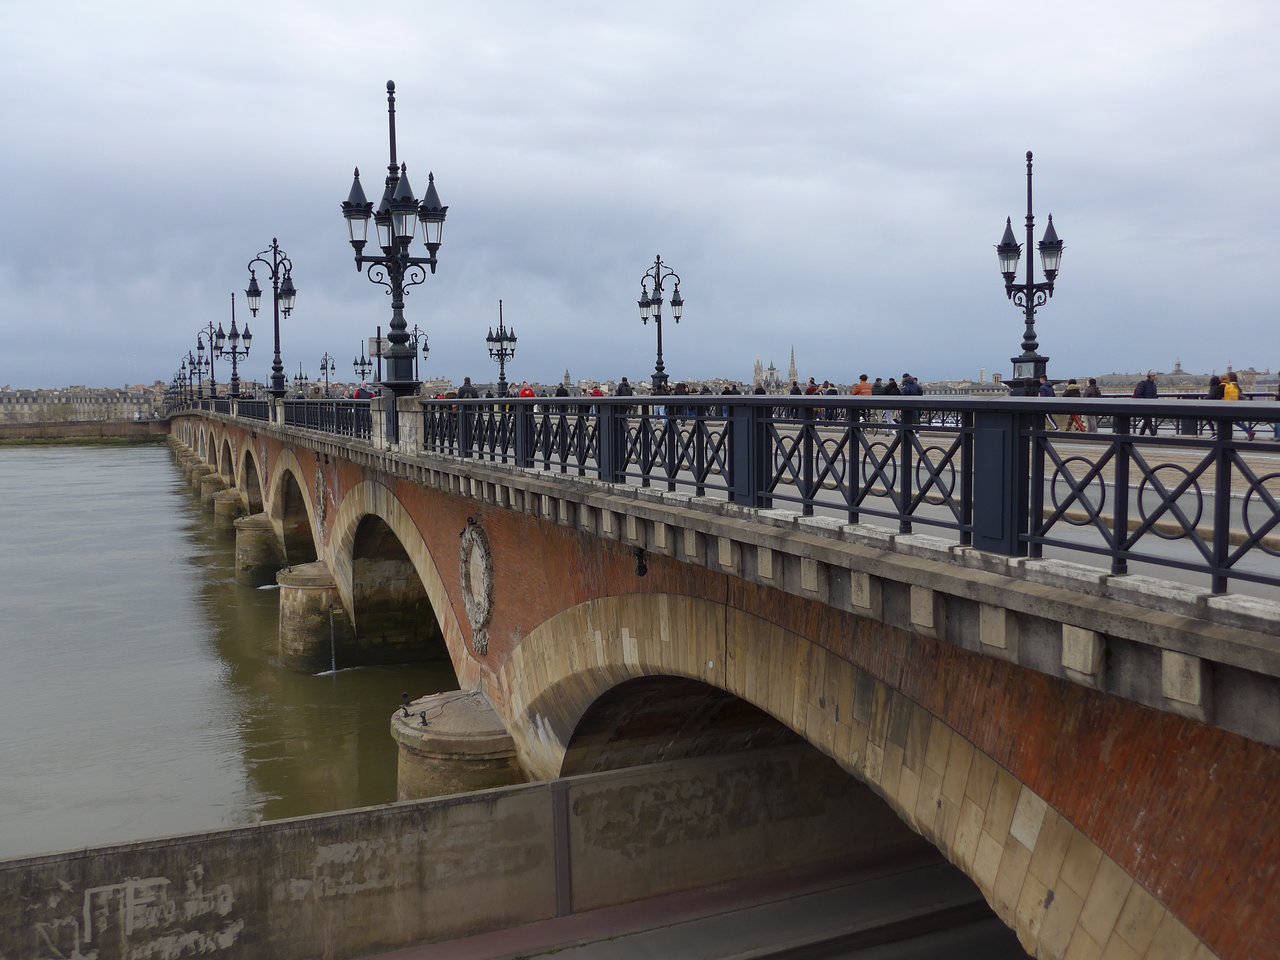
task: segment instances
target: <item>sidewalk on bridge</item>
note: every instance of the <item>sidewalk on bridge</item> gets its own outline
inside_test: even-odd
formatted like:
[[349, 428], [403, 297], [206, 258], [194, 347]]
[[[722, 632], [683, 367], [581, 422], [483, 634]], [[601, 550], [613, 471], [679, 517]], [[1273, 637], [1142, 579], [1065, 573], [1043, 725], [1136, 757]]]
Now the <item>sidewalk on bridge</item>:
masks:
[[499, 960], [554, 955], [560, 958], [608, 957], [612, 960], [645, 960], [656, 957], [752, 957], [898, 923], [906, 923], [944, 911], [965, 923], [990, 913], [973, 885], [933, 854], [914, 851], [906, 856], [856, 864], [832, 863], [604, 908], [440, 943], [431, 943], [370, 956], [364, 960]]

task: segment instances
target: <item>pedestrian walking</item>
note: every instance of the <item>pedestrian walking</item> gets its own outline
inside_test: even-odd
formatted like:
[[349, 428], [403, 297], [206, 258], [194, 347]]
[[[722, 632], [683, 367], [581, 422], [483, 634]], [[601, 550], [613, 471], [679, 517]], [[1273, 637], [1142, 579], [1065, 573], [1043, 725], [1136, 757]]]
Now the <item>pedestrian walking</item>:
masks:
[[[1089, 378], [1088, 383], [1082, 391], [1082, 397], [1087, 398], [1101, 398], [1102, 394], [1097, 382], [1096, 378]], [[1097, 432], [1098, 420], [1097, 415], [1086, 415], [1086, 429], [1090, 432]]]
[[[1139, 399], [1158, 399], [1158, 393], [1155, 371], [1149, 371], [1145, 379], [1139, 382], [1134, 389], [1133, 397]], [[1139, 437], [1148, 431], [1152, 437], [1156, 435], [1157, 430], [1153, 417], [1146, 415], [1143, 419], [1138, 432]]]
[[[1057, 396], [1052, 384], [1048, 380], [1047, 375], [1042, 374], [1039, 378], [1039, 384], [1037, 395], [1042, 398], [1052, 398]], [[1059, 429], [1057, 422], [1051, 415], [1046, 414], [1045, 418], [1049, 428], [1055, 430]]]
[[[1085, 426], [1081, 419], [1079, 414], [1073, 411], [1068, 414], [1068, 421], [1065, 430], [1070, 431], [1085, 432]], [[1071, 377], [1068, 381], [1062, 395], [1065, 398], [1073, 397], [1078, 398], [1082, 396], [1081, 390], [1076, 379]]]

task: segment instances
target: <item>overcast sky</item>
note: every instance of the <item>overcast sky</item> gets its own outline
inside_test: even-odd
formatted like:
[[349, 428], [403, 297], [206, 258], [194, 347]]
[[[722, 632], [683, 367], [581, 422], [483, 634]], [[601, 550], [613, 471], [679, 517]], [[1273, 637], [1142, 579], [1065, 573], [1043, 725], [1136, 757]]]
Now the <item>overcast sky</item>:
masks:
[[[1036, 240], [1050, 212], [1066, 248], [1055, 294], [1036, 322], [1056, 376], [1183, 366], [1198, 371], [1280, 366], [1275, 226], [1280, 208], [1280, 5], [1271, 0], [1100, 3], [817, 2], [360, 4], [321, 2], [49, 2], [0, 4], [0, 179], [6, 186], [0, 279], [0, 386], [116, 385], [170, 378], [206, 322], [228, 324], [231, 291], [243, 302], [247, 262], [276, 236], [293, 259], [298, 308], [280, 330], [285, 372], [314, 375], [324, 351], [336, 357], [345, 380], [361, 341], [390, 320], [389, 298], [354, 269], [340, 208], [357, 164], [375, 202], [387, 164], [385, 81], [396, 80], [399, 154], [420, 197], [432, 170], [448, 213], [438, 273], [407, 298], [407, 320], [431, 333], [430, 375], [496, 379], [483, 339], [501, 300], [519, 338], [512, 379], [649, 377], [656, 338], [636, 310], [640, 277], [658, 253], [683, 277], [684, 321], [663, 326], [667, 367], [673, 378], [750, 377], [756, 356], [785, 370], [793, 344], [801, 375], [847, 381], [860, 373], [957, 378], [1004, 372], [1021, 345], [1021, 313], [1005, 299], [994, 251], [1009, 215], [1022, 240], [1026, 150], [1035, 151]], [[261, 379], [271, 368], [271, 323], [264, 309], [244, 374]]]

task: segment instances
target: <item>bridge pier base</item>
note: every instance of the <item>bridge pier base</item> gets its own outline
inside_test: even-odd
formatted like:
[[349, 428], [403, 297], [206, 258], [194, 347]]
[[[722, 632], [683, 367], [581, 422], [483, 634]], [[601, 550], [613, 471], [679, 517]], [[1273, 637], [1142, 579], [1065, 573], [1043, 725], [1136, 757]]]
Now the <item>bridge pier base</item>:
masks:
[[335, 580], [324, 562], [317, 561], [287, 568], [279, 572], [276, 579], [280, 586], [278, 641], [278, 655], [282, 664], [299, 672], [316, 673], [329, 669], [348, 666], [338, 652], [349, 649], [353, 636], [350, 622], [341, 603]]
[[212, 500], [215, 532], [228, 533], [234, 532], [236, 519], [242, 515], [243, 507], [239, 491], [232, 488], [219, 491], [213, 494]]
[[235, 537], [235, 576], [238, 583], [255, 588], [276, 582], [276, 575], [283, 564], [282, 550], [269, 517], [263, 512], [241, 517], [234, 521]]
[[212, 467], [197, 459], [186, 468], [187, 479], [194, 492], [200, 493], [200, 483], [204, 476], [213, 474], [214, 471]]
[[515, 743], [497, 714], [481, 693], [456, 690], [421, 697], [393, 715], [391, 732], [398, 745], [397, 778], [397, 800], [413, 800], [522, 783], [526, 778], [517, 761]]
[[213, 498], [216, 493], [226, 488], [226, 481], [219, 475], [212, 472], [201, 477], [199, 481], [200, 498], [203, 509], [207, 512], [213, 512]]

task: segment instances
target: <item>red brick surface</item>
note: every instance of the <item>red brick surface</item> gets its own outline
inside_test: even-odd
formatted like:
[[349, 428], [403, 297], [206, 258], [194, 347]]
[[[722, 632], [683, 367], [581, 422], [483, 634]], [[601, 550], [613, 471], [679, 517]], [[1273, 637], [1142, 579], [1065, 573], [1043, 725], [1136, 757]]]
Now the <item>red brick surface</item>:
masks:
[[[594, 598], [640, 593], [674, 593], [728, 604], [813, 640], [896, 689], [952, 727], [1024, 782], [1099, 846], [1225, 960], [1276, 956], [1280, 931], [1280, 752], [1239, 736], [936, 641], [842, 613], [820, 604], [649, 554], [647, 577], [638, 579], [631, 548], [511, 511], [450, 496], [403, 481], [390, 481], [393, 492], [411, 513], [435, 561], [464, 634], [471, 640], [459, 585], [458, 536], [470, 516], [483, 524], [494, 553], [495, 600], [486, 665], [496, 671], [516, 642], [557, 613]], [[349, 464], [332, 464], [326, 476], [338, 503], [349, 489], [369, 476]], [[303, 487], [314, 498], [314, 454], [299, 448]], [[275, 475], [275, 450], [268, 455]]]

